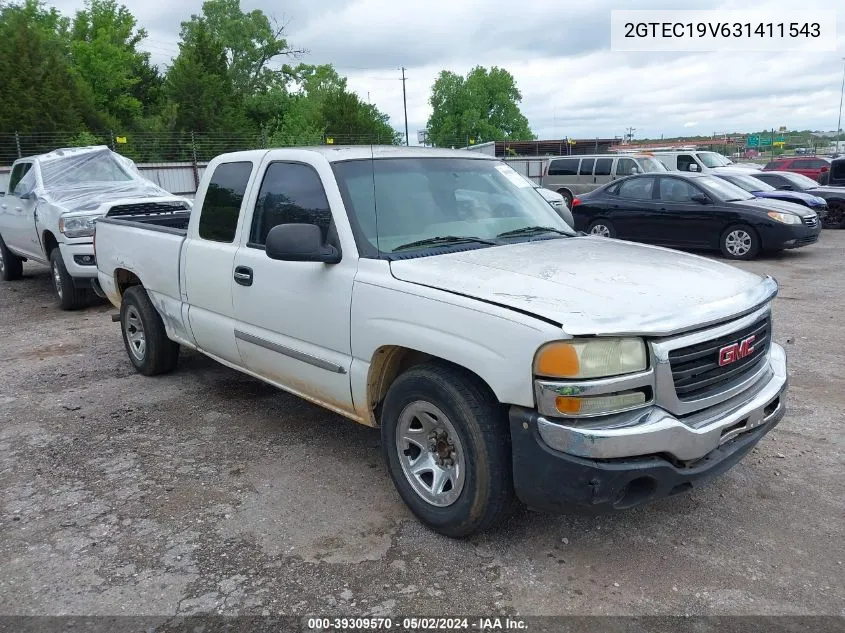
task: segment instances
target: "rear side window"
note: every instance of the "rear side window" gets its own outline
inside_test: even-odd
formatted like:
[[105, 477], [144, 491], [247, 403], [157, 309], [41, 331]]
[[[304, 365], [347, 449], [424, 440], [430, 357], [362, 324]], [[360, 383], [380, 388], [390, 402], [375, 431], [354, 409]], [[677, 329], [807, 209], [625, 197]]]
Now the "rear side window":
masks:
[[845, 161], [837, 161], [831, 164], [831, 177], [835, 179], [845, 179]]
[[582, 159], [580, 166], [579, 175], [585, 175], [589, 176], [592, 175], [594, 163], [594, 159], [590, 158], [591, 159]]
[[644, 178], [634, 178], [623, 181], [619, 186], [618, 195], [622, 198], [638, 200], [648, 200], [652, 199], [654, 180], [652, 177], [646, 177]]
[[256, 203], [249, 243], [250, 246], [265, 246], [268, 232], [277, 225], [295, 223], [315, 224], [320, 227], [324, 243], [326, 241], [332, 219], [326, 195], [321, 181], [315, 170], [307, 165], [295, 163], [273, 163], [267, 168]]
[[557, 159], [550, 162], [547, 175], [552, 176], [556, 176], [577, 175], [579, 162], [580, 159]]
[[200, 238], [213, 241], [230, 243], [234, 241], [241, 206], [253, 166], [251, 162], [235, 162], [221, 164], [216, 167], [208, 186], [201, 211], [198, 231]]
[[603, 176], [611, 174], [612, 158], [600, 158], [595, 160], [594, 176]]

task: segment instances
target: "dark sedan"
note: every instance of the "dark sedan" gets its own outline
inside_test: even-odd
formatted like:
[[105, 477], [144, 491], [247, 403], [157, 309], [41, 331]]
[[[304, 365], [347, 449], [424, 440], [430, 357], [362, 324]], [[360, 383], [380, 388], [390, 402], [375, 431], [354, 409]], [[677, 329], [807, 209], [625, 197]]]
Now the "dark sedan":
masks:
[[737, 186], [708, 174], [665, 173], [658, 175], [644, 174], [627, 177], [574, 199], [572, 208], [576, 229], [598, 235], [679, 248], [718, 250], [727, 258], [745, 260], [754, 258], [759, 252], [801, 247], [817, 241], [821, 230], [818, 214], [806, 207], [783, 201], [758, 198]]
[[721, 173], [711, 174], [729, 182], [753, 194], [757, 197], [775, 199], [804, 205], [817, 213], [823, 221], [827, 211], [827, 203], [825, 199], [803, 191], [784, 190], [778, 189], [760, 180], [749, 175], [740, 175]]
[[811, 194], [825, 199], [829, 209], [823, 221], [824, 228], [845, 228], [845, 188], [833, 186], [821, 186], [810, 178], [791, 172], [769, 171], [761, 171], [749, 175], [780, 190], [789, 191], [798, 191]]

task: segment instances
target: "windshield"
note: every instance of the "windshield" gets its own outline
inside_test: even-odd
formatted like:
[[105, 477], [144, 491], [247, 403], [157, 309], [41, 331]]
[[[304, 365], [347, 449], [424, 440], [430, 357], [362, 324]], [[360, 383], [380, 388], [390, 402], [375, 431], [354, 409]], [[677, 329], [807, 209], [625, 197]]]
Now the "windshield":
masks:
[[715, 152], [699, 152], [696, 154], [699, 159], [706, 167], [711, 168], [725, 166], [731, 164], [725, 157]]
[[736, 185], [749, 192], [768, 192], [775, 191], [776, 188], [757, 179], [749, 176], [730, 176], [723, 178], [726, 181]]
[[756, 197], [739, 186], [717, 177], [713, 176], [704, 176], [695, 180], [695, 182], [705, 188], [711, 195], [724, 202], [728, 202], [753, 199]]
[[638, 162], [643, 173], [662, 172], [668, 171], [665, 165], [657, 159], [650, 157], [638, 158]]
[[126, 171], [108, 150], [79, 154], [75, 154], [43, 160], [41, 168], [44, 186], [46, 190], [58, 189], [83, 184], [110, 182], [128, 182], [133, 180], [133, 176]]
[[[504, 244], [538, 238], [533, 232], [505, 237], [501, 234], [531, 227], [547, 227], [566, 235], [576, 234], [524, 177], [510, 167], [495, 160], [450, 158], [393, 158], [395, 159], [356, 160], [334, 163], [333, 169], [348, 211], [359, 250], [364, 257], [380, 257], [386, 254], [448, 248], [450, 244], [464, 249], [468, 243], [478, 247], [491, 246], [478, 240]], [[433, 238], [449, 238], [438, 240], [409, 249], [410, 244], [435, 240]], [[542, 237], [560, 236], [557, 232], [540, 233]], [[457, 241], [464, 237], [474, 241]]]
[[802, 190], [806, 189], [819, 187], [819, 183], [810, 178], [800, 174], [790, 172], [788, 173], [781, 173], [781, 175], [792, 183], [797, 188]]

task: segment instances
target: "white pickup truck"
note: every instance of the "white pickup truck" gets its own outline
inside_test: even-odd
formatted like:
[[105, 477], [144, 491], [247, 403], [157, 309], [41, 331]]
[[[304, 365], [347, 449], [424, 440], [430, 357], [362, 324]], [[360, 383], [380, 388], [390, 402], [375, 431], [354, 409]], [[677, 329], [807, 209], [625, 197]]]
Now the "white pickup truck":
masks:
[[600, 510], [627, 508], [684, 491], [732, 467], [783, 417], [787, 379], [785, 350], [772, 341], [771, 303], [777, 291], [776, 282], [721, 263], [665, 249], [576, 234], [523, 178], [497, 159], [458, 151], [404, 148], [334, 148], [259, 150], [223, 155], [209, 163], [192, 211], [107, 218], [97, 223], [95, 240], [100, 289], [119, 310], [127, 356], [138, 371], [149, 376], [175, 369], [180, 346], [199, 351], [220, 362], [381, 431], [386, 466], [402, 498], [421, 521], [443, 534], [459, 537], [484, 529], [499, 521], [519, 499], [530, 507], [560, 511], [579, 507]]
[[62, 149], [45, 154], [19, 159], [13, 164], [7, 192], [0, 196], [0, 277], [6, 281], [19, 279], [23, 272], [22, 262], [31, 260], [50, 266], [54, 287], [61, 309], [75, 309], [86, 306], [89, 301], [92, 281], [97, 275], [92, 243], [95, 221], [109, 213], [114, 215], [145, 210], [188, 209], [190, 205], [185, 199], [175, 197], [142, 176], [132, 161], [113, 152], [104, 146]]

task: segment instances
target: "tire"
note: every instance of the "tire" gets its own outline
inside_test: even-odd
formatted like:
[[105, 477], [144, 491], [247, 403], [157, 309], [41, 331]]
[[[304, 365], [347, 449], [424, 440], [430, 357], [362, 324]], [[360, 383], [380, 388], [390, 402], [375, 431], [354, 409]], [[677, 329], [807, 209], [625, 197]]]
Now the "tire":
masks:
[[565, 189], [561, 189], [557, 191], [564, 199], [564, 203], [568, 209], [572, 209], [572, 203], [573, 197], [572, 193]]
[[603, 218], [601, 218], [591, 222], [588, 226], [587, 233], [602, 237], [615, 238], [617, 234], [615, 228], [611, 222]]
[[56, 292], [59, 304], [62, 310], [77, 310], [85, 307], [90, 304], [91, 293], [86, 289], [76, 287], [73, 279], [66, 269], [59, 247], [52, 249], [49, 257], [50, 261], [51, 276], [54, 289]]
[[22, 259], [12, 253], [6, 246], [4, 242], [0, 236], [0, 278], [4, 281], [14, 281], [21, 278], [23, 269], [22, 263]]
[[[465, 537], [488, 529], [503, 520], [516, 505], [513, 487], [510, 433], [505, 410], [478, 378], [447, 363], [428, 363], [416, 366], [399, 376], [390, 388], [384, 401], [381, 417], [382, 450], [391, 477], [402, 499], [420, 521], [438, 533], [455, 538]], [[403, 439], [418, 434], [419, 444]], [[411, 472], [413, 468], [420, 468], [416, 476]], [[435, 489], [439, 477], [442, 485]]]
[[755, 230], [746, 225], [732, 225], [725, 230], [720, 239], [720, 248], [723, 256], [729, 259], [747, 261], [755, 258], [760, 250], [760, 240]]
[[841, 229], [845, 228], [845, 201], [835, 200], [829, 203], [827, 213], [822, 224], [823, 228], [837, 229]]
[[143, 286], [132, 286], [124, 293], [121, 304], [120, 317], [121, 329], [125, 347], [131, 363], [140, 374], [151, 376], [172, 372], [177, 365], [180, 348], [179, 344], [168, 339], [162, 319], [152, 304]]

